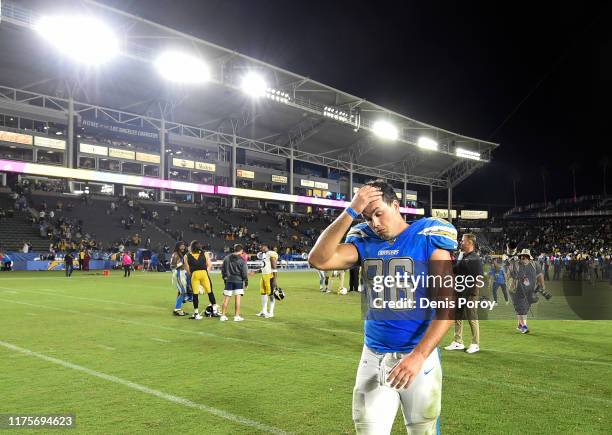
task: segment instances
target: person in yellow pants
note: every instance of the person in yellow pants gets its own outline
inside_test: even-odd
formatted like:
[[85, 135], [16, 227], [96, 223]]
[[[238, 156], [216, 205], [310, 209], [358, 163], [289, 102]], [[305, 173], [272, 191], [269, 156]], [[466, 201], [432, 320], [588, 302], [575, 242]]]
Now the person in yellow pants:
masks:
[[199, 242], [195, 240], [190, 243], [190, 248], [184, 259], [184, 264], [187, 271], [191, 278], [191, 285], [193, 292], [193, 299], [194, 313], [189, 319], [201, 320], [202, 318], [199, 312], [199, 295], [207, 294], [211, 304], [206, 308], [205, 313], [206, 317], [221, 317], [218, 313], [218, 309], [212, 287], [212, 283], [209, 274], [212, 267], [209, 254], [203, 251]]
[[262, 244], [260, 253], [258, 253], [258, 259], [262, 260], [264, 264], [261, 270], [262, 276], [260, 282], [260, 292], [262, 300], [262, 310], [257, 315], [261, 317], [268, 318], [274, 317], [274, 311], [275, 303], [274, 290], [277, 285], [277, 266], [278, 254], [274, 251], [269, 249], [268, 245]]

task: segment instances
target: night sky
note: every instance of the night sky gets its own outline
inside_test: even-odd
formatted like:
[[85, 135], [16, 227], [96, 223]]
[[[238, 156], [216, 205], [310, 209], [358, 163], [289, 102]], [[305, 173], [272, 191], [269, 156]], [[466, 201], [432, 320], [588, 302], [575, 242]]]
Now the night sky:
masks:
[[[569, 2], [566, 6], [555, 2], [507, 2], [506, 6], [493, 2], [332, 1], [214, 0], [186, 1], [130, 0], [104, 0], [109, 4], [354, 94], [411, 117], [459, 133], [500, 143], [492, 164], [473, 175], [455, 190], [455, 200], [513, 205], [512, 176], [518, 177], [518, 204], [544, 201], [542, 171], [546, 174], [548, 200], [572, 197], [571, 165], [576, 164], [577, 195], [601, 194], [603, 190], [603, 159], [612, 157], [611, 140], [603, 127], [611, 124], [612, 38], [609, 22], [610, 14], [602, 2]], [[612, 191], [611, 168], [607, 177], [608, 194]]]

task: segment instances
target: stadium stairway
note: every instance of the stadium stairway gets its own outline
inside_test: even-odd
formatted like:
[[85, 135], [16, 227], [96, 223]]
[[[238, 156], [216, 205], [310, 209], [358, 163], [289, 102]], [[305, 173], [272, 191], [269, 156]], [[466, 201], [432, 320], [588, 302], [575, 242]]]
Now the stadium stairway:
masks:
[[[4, 250], [13, 251], [21, 251], [24, 241], [28, 241], [32, 246], [32, 250], [47, 252], [49, 247], [49, 241], [45, 239], [41, 238], [37, 227], [29, 222], [30, 214], [28, 211], [18, 211], [14, 210], [13, 217], [5, 217], [0, 220], [0, 248]], [[0, 194], [0, 207], [6, 211], [13, 210], [14, 201], [6, 194]]]

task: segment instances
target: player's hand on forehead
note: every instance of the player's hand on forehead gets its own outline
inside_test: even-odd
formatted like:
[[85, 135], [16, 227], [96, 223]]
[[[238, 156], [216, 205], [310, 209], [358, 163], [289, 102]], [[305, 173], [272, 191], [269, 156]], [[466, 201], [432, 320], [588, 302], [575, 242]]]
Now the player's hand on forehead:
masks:
[[369, 185], [365, 185], [360, 188], [355, 194], [353, 198], [351, 203], [351, 207], [358, 213], [362, 213], [370, 203], [382, 199], [383, 193], [379, 188]]

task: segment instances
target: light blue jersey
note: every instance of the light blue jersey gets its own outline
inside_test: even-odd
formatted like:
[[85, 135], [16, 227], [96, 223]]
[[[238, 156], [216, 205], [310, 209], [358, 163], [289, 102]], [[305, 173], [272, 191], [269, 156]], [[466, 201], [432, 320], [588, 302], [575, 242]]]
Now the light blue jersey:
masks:
[[[362, 269], [362, 281], [364, 288], [365, 306], [365, 320], [364, 329], [366, 346], [374, 351], [383, 353], [394, 352], [409, 352], [418, 344], [436, 312], [430, 308], [420, 308], [420, 300], [427, 297], [426, 279], [429, 267], [429, 258], [436, 249], [455, 250], [457, 246], [457, 232], [453, 225], [444, 220], [436, 218], [422, 218], [412, 224], [393, 240], [383, 240], [365, 223], [358, 224], [350, 230], [346, 238], [346, 243], [351, 243], [357, 248]], [[413, 292], [409, 289], [394, 285], [389, 286], [383, 285], [376, 286], [375, 276], [394, 276], [398, 273], [423, 277]], [[414, 300], [414, 308], [379, 308], [381, 299], [385, 301], [404, 301], [410, 299]]]

